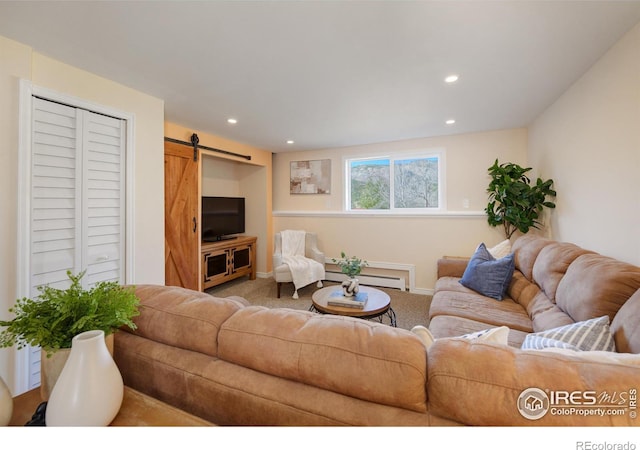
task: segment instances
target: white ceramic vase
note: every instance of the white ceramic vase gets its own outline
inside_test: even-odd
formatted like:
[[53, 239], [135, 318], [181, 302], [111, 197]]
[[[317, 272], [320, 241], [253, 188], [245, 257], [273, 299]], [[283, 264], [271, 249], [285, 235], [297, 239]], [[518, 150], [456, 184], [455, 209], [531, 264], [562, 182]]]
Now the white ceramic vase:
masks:
[[359, 280], [355, 278], [350, 278], [342, 282], [343, 296], [348, 297], [355, 296], [359, 291]]
[[67, 361], [51, 393], [46, 410], [46, 426], [106, 426], [116, 417], [122, 403], [124, 387], [122, 377], [105, 343], [104, 332], [99, 329], [78, 334], [73, 338], [71, 351]]
[[10, 391], [1, 376], [0, 379], [0, 426], [4, 426], [8, 425], [11, 419], [13, 411], [13, 399]]

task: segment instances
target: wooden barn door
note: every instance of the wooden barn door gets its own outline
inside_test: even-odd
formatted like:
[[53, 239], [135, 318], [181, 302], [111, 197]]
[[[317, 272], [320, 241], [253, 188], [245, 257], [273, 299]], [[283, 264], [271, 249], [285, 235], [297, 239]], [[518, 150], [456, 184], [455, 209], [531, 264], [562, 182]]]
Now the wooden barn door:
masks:
[[199, 291], [199, 255], [200, 243], [199, 204], [200, 200], [198, 180], [199, 174], [199, 163], [194, 160], [194, 149], [187, 146], [170, 142], [165, 142], [164, 170], [165, 180], [165, 282], [166, 286], [179, 286]]

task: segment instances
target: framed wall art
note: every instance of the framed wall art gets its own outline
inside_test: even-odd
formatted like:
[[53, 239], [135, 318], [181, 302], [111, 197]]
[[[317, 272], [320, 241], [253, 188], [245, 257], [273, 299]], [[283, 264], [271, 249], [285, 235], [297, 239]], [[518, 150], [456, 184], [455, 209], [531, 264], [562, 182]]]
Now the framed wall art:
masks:
[[331, 159], [323, 159], [325, 160], [290, 161], [290, 194], [330, 194], [331, 184]]

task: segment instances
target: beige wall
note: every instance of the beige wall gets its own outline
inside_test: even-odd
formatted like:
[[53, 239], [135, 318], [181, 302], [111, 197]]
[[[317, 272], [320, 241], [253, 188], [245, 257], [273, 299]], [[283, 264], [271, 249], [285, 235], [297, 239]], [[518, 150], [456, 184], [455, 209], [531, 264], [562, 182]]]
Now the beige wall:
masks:
[[135, 126], [134, 134], [135, 156], [133, 181], [135, 219], [134, 228], [134, 283], [153, 283], [164, 284], [164, 267], [161, 262], [164, 258], [164, 204], [163, 200], [164, 178], [163, 173], [164, 163], [162, 134], [164, 118], [164, 102], [158, 99], [36, 53], [33, 53], [32, 80], [34, 85], [46, 88], [91, 102], [134, 114]]
[[[45, 88], [55, 92], [135, 115], [134, 143], [135, 147], [134, 176], [134, 206], [135, 210], [134, 229], [134, 283], [164, 283], [163, 168], [163, 144], [162, 140], [164, 112], [163, 101], [36, 53], [31, 48], [0, 36], [0, 157], [0, 186], [2, 190], [0, 224], [0, 317], [6, 318], [8, 308], [13, 305], [18, 293], [16, 265], [17, 255], [17, 242], [18, 190], [19, 84], [21, 79], [31, 81], [34, 87]], [[11, 349], [0, 350], [0, 374], [11, 387], [15, 385], [14, 375], [16, 353]]]
[[640, 101], [640, 23], [610, 49], [607, 53], [530, 126], [529, 161], [545, 178], [553, 178], [558, 195], [556, 199], [557, 208], [551, 216], [552, 236], [559, 240], [570, 241], [589, 249], [636, 264], [640, 264]]
[[200, 145], [223, 150], [243, 155], [251, 155], [251, 160], [213, 152], [202, 149], [202, 162], [201, 191], [203, 195], [222, 196], [240, 196], [246, 198], [246, 235], [257, 236], [257, 271], [262, 276], [271, 271], [272, 225], [272, 194], [271, 183], [272, 163], [271, 152], [263, 150], [206, 133], [193, 130], [177, 124], [165, 122], [165, 136], [187, 142], [191, 142], [191, 134], [197, 133]]
[[[502, 162], [525, 164], [527, 132], [524, 128], [490, 132], [420, 139], [326, 150], [274, 154], [273, 180], [274, 200], [274, 232], [286, 229], [304, 229], [318, 233], [320, 246], [328, 257], [338, 257], [341, 250], [362, 257], [369, 261], [416, 265], [416, 290], [427, 292], [433, 288], [436, 280], [436, 260], [443, 255], [470, 255], [478, 244], [483, 241], [492, 246], [504, 239], [503, 231], [488, 226], [483, 211], [487, 202], [486, 190], [489, 180], [487, 170], [497, 158]], [[446, 153], [447, 203], [449, 213], [427, 216], [411, 216], [351, 215], [343, 213], [344, 183], [344, 158], [443, 147]], [[290, 161], [322, 159], [332, 160], [332, 176], [331, 195], [290, 195], [289, 190]], [[469, 200], [469, 208], [464, 208], [464, 199]]]
[[[28, 47], [0, 36], [0, 193], [0, 263], [0, 318], [8, 318], [8, 309], [13, 305], [18, 293], [17, 288], [17, 221], [18, 175], [19, 101], [19, 87], [20, 79], [29, 79], [31, 72], [31, 51]], [[14, 369], [15, 365], [13, 349], [0, 349], [0, 375], [10, 388], [15, 384]]]

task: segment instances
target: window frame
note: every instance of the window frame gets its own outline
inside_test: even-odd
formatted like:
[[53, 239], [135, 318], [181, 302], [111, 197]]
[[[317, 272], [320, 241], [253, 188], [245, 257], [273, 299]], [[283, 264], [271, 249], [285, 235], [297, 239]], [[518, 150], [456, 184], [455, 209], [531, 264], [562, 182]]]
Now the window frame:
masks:
[[[426, 149], [375, 154], [346, 156], [343, 158], [344, 172], [343, 186], [344, 190], [343, 201], [343, 211], [349, 214], [418, 215], [428, 215], [441, 214], [447, 211], [446, 202], [446, 154], [444, 148], [434, 148], [430, 149]], [[435, 157], [438, 161], [438, 207], [414, 208], [398, 208], [394, 206], [395, 198], [395, 177], [394, 173], [395, 165], [395, 161], [411, 159], [426, 159]], [[357, 161], [378, 160], [389, 159], [389, 185], [390, 189], [389, 196], [390, 209], [351, 209], [351, 162]]]

